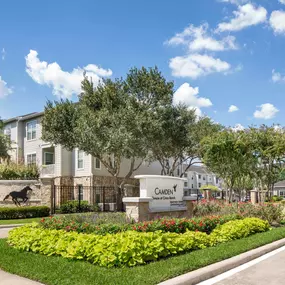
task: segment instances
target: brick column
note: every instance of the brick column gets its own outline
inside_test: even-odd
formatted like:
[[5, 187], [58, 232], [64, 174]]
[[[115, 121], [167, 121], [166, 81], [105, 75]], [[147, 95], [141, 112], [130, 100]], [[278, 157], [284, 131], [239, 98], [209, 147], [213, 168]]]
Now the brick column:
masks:
[[251, 203], [253, 204], [257, 204], [258, 202], [258, 198], [257, 195], [258, 197], [257, 193], [258, 194], [256, 190], [251, 190], [250, 193]]
[[143, 197], [145, 198], [137, 197], [127, 197], [123, 198], [123, 200], [124, 205], [125, 203], [126, 209], [126, 215], [129, 220], [133, 220], [136, 222], [145, 221], [149, 220], [149, 202], [153, 200], [152, 199], [151, 197]]
[[193, 212], [194, 206], [193, 201], [196, 201], [196, 197], [186, 196], [185, 197], [184, 195], [183, 200], [186, 201], [186, 205], [187, 211], [186, 209], [185, 217], [190, 218], [194, 217], [193, 216]]

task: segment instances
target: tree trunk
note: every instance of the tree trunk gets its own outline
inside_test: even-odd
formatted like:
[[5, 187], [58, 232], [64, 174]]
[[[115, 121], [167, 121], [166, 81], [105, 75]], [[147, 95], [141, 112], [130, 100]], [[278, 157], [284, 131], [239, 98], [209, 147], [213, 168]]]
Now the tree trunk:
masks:
[[116, 176], [114, 179], [114, 187], [116, 195], [116, 210], [118, 211], [122, 211], [123, 209], [123, 205], [122, 201], [123, 195], [122, 190], [119, 184], [118, 178]]

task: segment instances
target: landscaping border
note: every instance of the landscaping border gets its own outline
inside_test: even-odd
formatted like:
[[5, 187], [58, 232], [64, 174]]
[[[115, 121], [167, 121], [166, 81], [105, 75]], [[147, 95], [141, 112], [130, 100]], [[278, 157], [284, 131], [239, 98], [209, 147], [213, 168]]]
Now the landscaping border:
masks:
[[70, 260], [57, 256], [47, 256], [24, 251], [20, 251], [8, 246], [6, 239], [0, 239], [0, 268], [5, 271], [47, 284], [52, 285], [94, 285], [94, 279], [97, 285], [153, 285], [186, 273], [192, 271], [196, 270], [243, 253], [248, 251], [285, 238], [285, 227], [274, 228], [270, 231], [256, 234], [243, 239], [236, 240], [221, 244], [214, 247], [198, 250], [160, 260], [156, 262], [152, 262], [142, 266], [117, 268], [106, 268], [93, 265], [87, 262], [81, 261]]
[[176, 277], [160, 283], [157, 285], [193, 285], [209, 279], [221, 274], [232, 269], [248, 262], [268, 253], [284, 246], [285, 246], [285, 238], [274, 242], [249, 251], [217, 263], [215, 263], [197, 270]]

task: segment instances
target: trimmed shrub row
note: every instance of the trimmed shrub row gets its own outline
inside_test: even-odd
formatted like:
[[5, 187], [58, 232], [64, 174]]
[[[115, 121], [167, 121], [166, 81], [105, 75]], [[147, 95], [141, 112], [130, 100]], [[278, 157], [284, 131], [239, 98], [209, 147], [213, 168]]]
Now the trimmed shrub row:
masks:
[[129, 230], [133, 230], [139, 232], [153, 232], [158, 231], [167, 232], [184, 233], [188, 230], [189, 231], [196, 231], [204, 232], [208, 234], [212, 232], [212, 230], [216, 228], [217, 225], [220, 225], [232, 220], [241, 219], [241, 216], [237, 215], [230, 215], [226, 216], [214, 216], [190, 219], [161, 219], [132, 224], [110, 224], [110, 223], [98, 225], [86, 222], [79, 222], [68, 217], [51, 217], [40, 220], [40, 226], [47, 229], [52, 229], [70, 231], [75, 231], [79, 233], [92, 233], [102, 235], [124, 232]]
[[46, 206], [32, 206], [28, 207], [14, 207], [16, 208], [10, 207], [0, 207], [0, 220], [15, 219], [31, 218], [40, 217], [45, 217], [49, 216], [50, 212], [50, 208]]
[[117, 266], [132, 266], [144, 264], [151, 261], [155, 261], [161, 258], [193, 250], [209, 247], [224, 242], [249, 236], [255, 233], [262, 232], [269, 230], [269, 226], [268, 222], [255, 218], [245, 218], [247, 219], [234, 221], [219, 226], [208, 236], [206, 233], [189, 231], [183, 234], [171, 233], [162, 233], [161, 231], [144, 233], [133, 231], [129, 231], [116, 234], [108, 234], [104, 236], [89, 234], [85, 234], [74, 232], [66, 232], [62, 230], [55, 230], [43, 229], [36, 226], [26, 226], [14, 229], [9, 233], [8, 242], [10, 245], [19, 250], [30, 251], [47, 255], [58, 255], [66, 258], [84, 260], [100, 266], [112, 267]]
[[88, 212], [92, 212], [99, 211], [100, 209], [98, 205], [92, 205], [88, 204], [88, 201], [82, 200], [84, 201], [80, 201], [80, 208], [79, 205], [79, 201], [77, 200], [73, 200], [65, 203], [60, 206], [59, 212], [64, 214], [69, 213]]

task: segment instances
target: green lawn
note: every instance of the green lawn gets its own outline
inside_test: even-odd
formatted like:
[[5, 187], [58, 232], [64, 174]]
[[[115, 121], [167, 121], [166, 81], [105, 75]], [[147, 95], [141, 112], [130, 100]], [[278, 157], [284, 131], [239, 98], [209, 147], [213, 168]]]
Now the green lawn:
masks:
[[108, 284], [121, 285], [131, 285], [129, 284], [143, 285], [156, 284], [162, 281], [205, 266], [231, 257], [241, 253], [275, 241], [285, 237], [285, 227], [280, 227], [267, 232], [258, 234], [239, 240], [233, 241], [213, 247], [208, 248], [169, 258], [148, 264], [144, 266], [139, 266], [131, 268], [113, 268], [111, 269], [98, 267], [83, 261], [73, 261], [59, 257], [49, 257], [29, 252], [21, 252], [8, 246], [5, 239], [0, 240], [0, 268], [6, 271], [39, 281], [46, 284], [55, 285], [95, 285], [104, 285]]
[[4, 220], [0, 220], [0, 225], [17, 224], [24, 224], [33, 222], [37, 222], [41, 220], [43, 218], [27, 218], [25, 219], [18, 219]]

